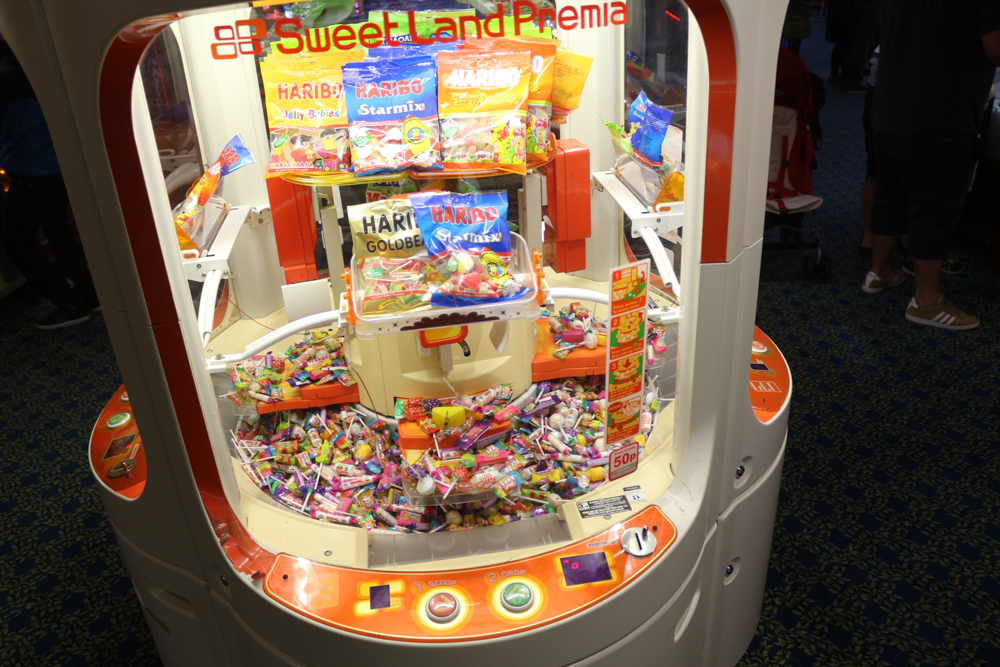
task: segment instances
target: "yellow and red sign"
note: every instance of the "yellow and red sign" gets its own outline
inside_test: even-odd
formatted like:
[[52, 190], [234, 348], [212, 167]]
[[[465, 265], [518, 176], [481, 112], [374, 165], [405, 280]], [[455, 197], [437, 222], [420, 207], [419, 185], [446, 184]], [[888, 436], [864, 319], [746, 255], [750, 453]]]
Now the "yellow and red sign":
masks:
[[646, 260], [611, 269], [609, 281], [609, 327], [606, 364], [606, 394], [608, 405], [606, 413], [606, 441], [609, 445], [639, 434], [644, 383], [644, 355], [646, 334], [648, 281], [650, 273], [650, 262]]

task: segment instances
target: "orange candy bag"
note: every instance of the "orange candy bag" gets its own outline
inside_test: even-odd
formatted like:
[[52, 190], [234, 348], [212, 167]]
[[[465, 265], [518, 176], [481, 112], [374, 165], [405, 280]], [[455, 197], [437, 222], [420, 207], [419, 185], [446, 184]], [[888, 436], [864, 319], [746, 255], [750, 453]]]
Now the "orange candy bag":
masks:
[[531, 54], [526, 50], [518, 52], [464, 51], [438, 53], [438, 97], [442, 159], [446, 172], [473, 174], [480, 172], [498, 170], [521, 174], [526, 173], [526, 135], [528, 91], [531, 74]]
[[557, 53], [558, 40], [531, 39], [533, 40], [505, 38], [474, 38], [470, 37], [465, 39], [464, 48], [471, 50], [502, 51], [516, 52], [527, 50], [531, 56], [531, 73], [528, 92], [526, 150], [529, 156], [545, 156], [550, 145], [554, 67]]

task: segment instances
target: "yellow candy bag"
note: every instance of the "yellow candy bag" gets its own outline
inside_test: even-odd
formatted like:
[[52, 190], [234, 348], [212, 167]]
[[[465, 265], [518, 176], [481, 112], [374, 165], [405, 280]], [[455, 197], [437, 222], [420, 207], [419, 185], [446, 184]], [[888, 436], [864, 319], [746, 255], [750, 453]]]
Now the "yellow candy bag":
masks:
[[558, 48], [554, 67], [553, 94], [552, 98], [553, 110], [552, 122], [556, 124], [563, 124], [570, 113], [579, 107], [581, 96], [593, 62], [592, 58], [577, 54], [562, 48]]
[[347, 128], [348, 124], [342, 79], [341, 64], [363, 59], [363, 50], [353, 50], [318, 58], [271, 58], [261, 64], [261, 76], [263, 80], [272, 152], [265, 177], [270, 178], [286, 173], [307, 174], [350, 173], [350, 152]]
[[181, 251], [200, 253], [201, 247], [210, 240], [210, 230], [205, 229], [204, 207], [215, 192], [223, 177], [246, 165], [256, 163], [255, 159], [243, 143], [241, 138], [238, 134], [232, 138], [224, 148], [219, 157], [199, 179], [189, 189], [186, 198], [173, 209], [176, 235]]

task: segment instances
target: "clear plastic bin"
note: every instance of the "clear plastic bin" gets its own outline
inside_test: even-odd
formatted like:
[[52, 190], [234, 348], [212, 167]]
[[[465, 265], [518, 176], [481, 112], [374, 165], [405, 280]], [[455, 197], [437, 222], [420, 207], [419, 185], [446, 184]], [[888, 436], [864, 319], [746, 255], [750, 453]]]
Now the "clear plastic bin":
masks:
[[537, 299], [540, 287], [532, 262], [532, 256], [526, 241], [519, 234], [511, 233], [511, 259], [508, 269], [513, 276], [528, 288], [526, 293], [514, 299], [501, 299], [494, 303], [473, 305], [450, 308], [428, 306], [418, 309], [377, 314], [366, 314], [363, 310], [365, 294], [365, 279], [362, 274], [356, 256], [351, 261], [351, 297], [356, 320], [355, 327], [357, 335], [362, 338], [369, 338], [378, 335], [489, 321], [540, 318], [541, 309]]
[[667, 187], [669, 172], [665, 173], [663, 169], [651, 166], [625, 151], [618, 143], [612, 141], [616, 159], [614, 172], [617, 178], [646, 206], [652, 209], [659, 200], [673, 203], [679, 201], [670, 197], [661, 197]]

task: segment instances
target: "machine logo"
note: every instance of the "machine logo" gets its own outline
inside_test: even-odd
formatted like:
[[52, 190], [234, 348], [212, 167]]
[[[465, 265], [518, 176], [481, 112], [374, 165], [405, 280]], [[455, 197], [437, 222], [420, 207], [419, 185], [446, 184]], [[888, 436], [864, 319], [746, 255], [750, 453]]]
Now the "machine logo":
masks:
[[240, 55], [262, 55], [262, 41], [266, 38], [267, 30], [264, 19], [237, 20], [234, 26], [225, 25], [221, 26], [215, 26], [214, 33], [217, 41], [211, 45], [212, 57], [217, 60], [235, 59]]

